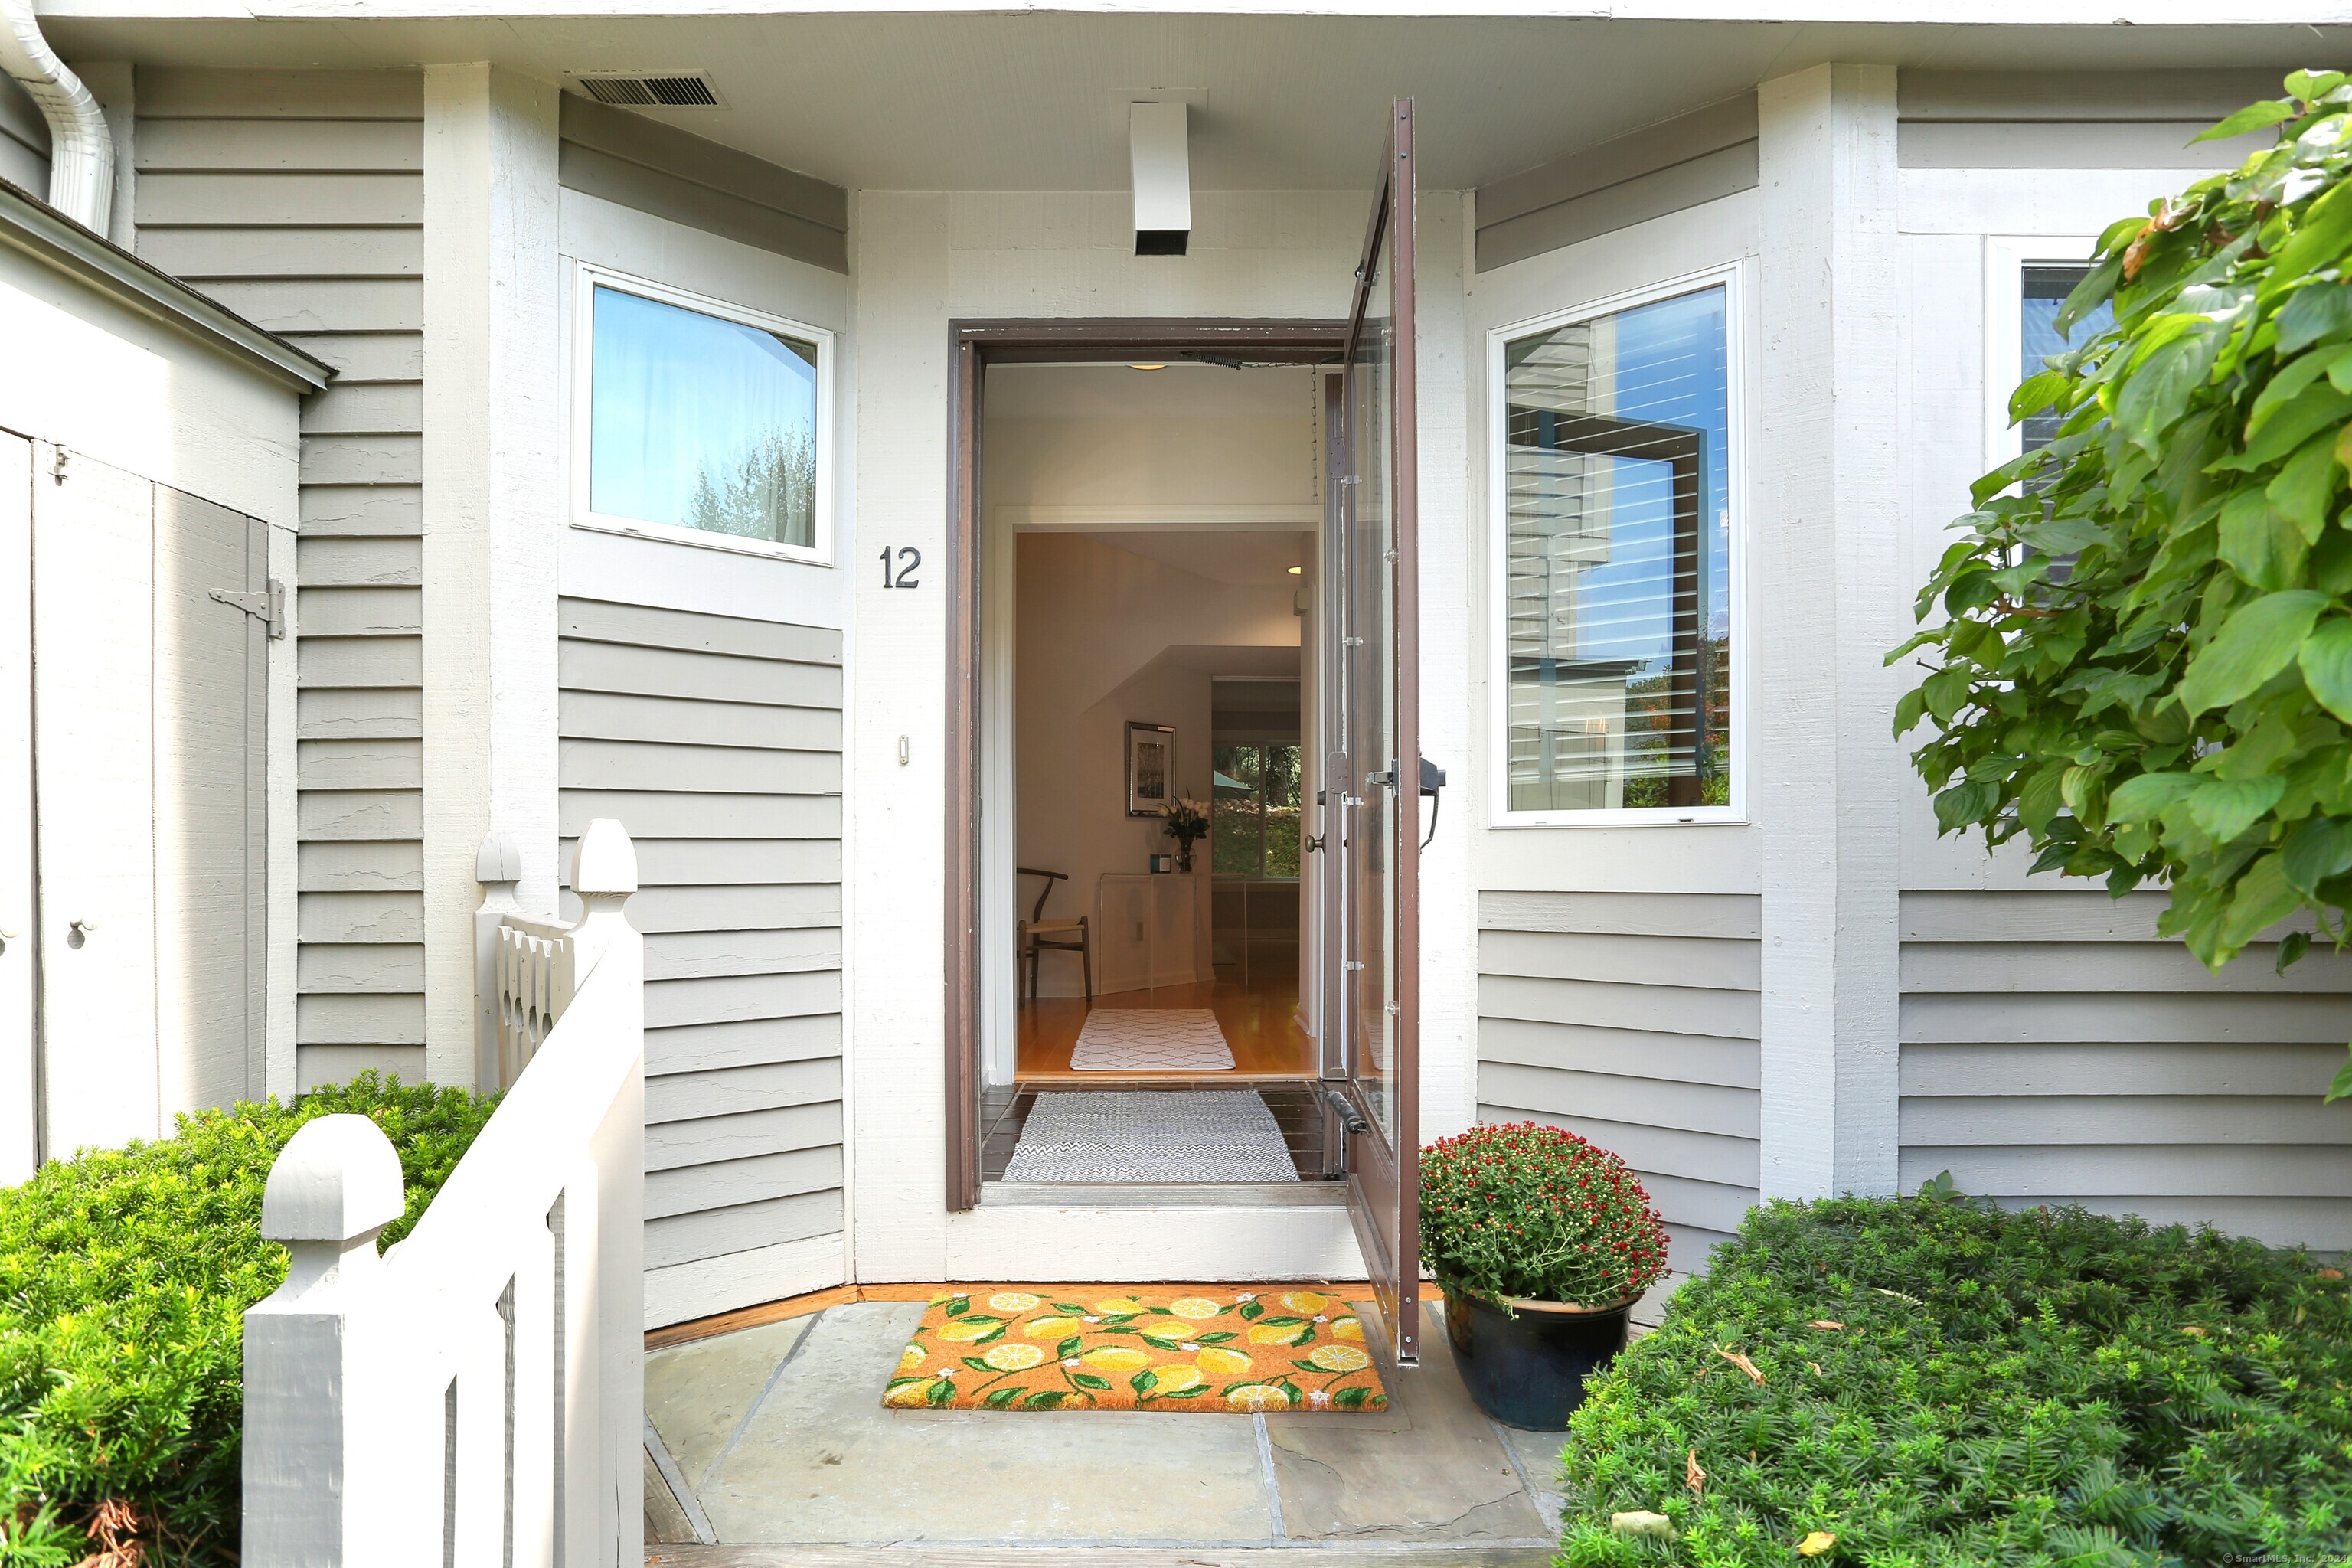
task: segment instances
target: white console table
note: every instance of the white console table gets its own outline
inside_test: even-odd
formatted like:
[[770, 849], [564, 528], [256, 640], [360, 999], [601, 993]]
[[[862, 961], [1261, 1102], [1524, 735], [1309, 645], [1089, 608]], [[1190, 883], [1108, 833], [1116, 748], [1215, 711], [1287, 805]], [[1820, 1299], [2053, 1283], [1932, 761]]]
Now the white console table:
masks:
[[1196, 936], [1199, 910], [1198, 876], [1192, 874], [1103, 873], [1098, 879], [1095, 911], [1097, 991], [1101, 994], [1190, 984], [1196, 980]]

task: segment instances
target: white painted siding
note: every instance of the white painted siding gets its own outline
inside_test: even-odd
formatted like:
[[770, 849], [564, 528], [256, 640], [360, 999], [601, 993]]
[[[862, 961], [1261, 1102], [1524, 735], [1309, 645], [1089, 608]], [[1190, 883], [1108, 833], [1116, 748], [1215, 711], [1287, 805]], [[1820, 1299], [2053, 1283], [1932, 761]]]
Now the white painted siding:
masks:
[[[635, 840], [642, 885], [627, 913], [646, 938], [646, 1263], [653, 1320], [669, 1321], [791, 1293], [799, 1259], [827, 1246], [838, 1257], [844, 1226], [841, 834], [842, 637], [839, 631], [567, 597], [560, 603], [560, 807], [567, 868], [572, 841], [591, 818], [617, 818]], [[688, 1304], [665, 1314], [657, 1303], [673, 1297]]]
[[151, 70], [138, 74], [136, 219], [140, 254], [333, 365], [338, 378], [303, 407], [298, 609], [299, 858], [298, 1082], [305, 1088], [373, 1067], [423, 1077], [421, 664], [422, 95], [417, 73]]
[[1748, 895], [1485, 891], [1479, 896], [1478, 1110], [1482, 1121], [1535, 1121], [1569, 1129], [1621, 1155], [1634, 1168], [1668, 1223], [1671, 1263], [1678, 1274], [1695, 1270], [1757, 1200], [1759, 1183], [1759, 900]]

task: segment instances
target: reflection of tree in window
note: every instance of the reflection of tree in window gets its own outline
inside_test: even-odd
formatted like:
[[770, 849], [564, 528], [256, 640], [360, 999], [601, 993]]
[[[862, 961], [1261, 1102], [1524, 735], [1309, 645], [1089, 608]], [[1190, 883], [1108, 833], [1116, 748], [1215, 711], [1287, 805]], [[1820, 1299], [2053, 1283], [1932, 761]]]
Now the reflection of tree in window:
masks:
[[1507, 437], [1506, 603], [1508, 805], [1515, 811], [1679, 807], [1728, 804], [1729, 661], [1727, 314], [1723, 289], [1710, 289], [1514, 341], [1506, 346]]
[[599, 514], [807, 547], [815, 544], [817, 349], [814, 345], [744, 323], [601, 285], [594, 289], [589, 447], [590, 510]]
[[1299, 875], [1303, 750], [1298, 743], [1224, 744], [1213, 747], [1212, 868], [1219, 874], [1292, 879]]
[[798, 520], [814, 515], [816, 458], [813, 440], [807, 433], [793, 432], [768, 437], [745, 456], [732, 474], [721, 474], [714, 485], [712, 463], [705, 461], [688, 505], [688, 526], [715, 532], [768, 540], [792, 539], [796, 531], [804, 542], [807, 531], [793, 526]]

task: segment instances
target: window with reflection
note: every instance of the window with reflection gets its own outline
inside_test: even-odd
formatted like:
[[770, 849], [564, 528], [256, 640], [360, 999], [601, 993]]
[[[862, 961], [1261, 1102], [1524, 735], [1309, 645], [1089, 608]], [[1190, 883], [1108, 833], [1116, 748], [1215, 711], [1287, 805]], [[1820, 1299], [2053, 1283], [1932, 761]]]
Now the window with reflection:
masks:
[[[2066, 335], [2059, 333], [2055, 321], [2066, 298], [2092, 269], [2088, 264], [2030, 263], [2021, 268], [2021, 342], [2017, 380], [2021, 383], [2050, 368], [2050, 363], [2114, 327], [2112, 302], [2104, 301], [2075, 322]], [[2031, 452], [2047, 445], [2056, 435], [2063, 417], [2055, 409], [2043, 409], [2022, 422], [2022, 450]]]
[[589, 432], [589, 510], [599, 516], [661, 524], [808, 550], [816, 550], [818, 346], [814, 342], [600, 283], [593, 290]]
[[1719, 285], [1556, 327], [1507, 342], [1504, 565], [1507, 810], [1518, 813], [1721, 807], [1730, 805], [1731, 711], [1727, 295]]

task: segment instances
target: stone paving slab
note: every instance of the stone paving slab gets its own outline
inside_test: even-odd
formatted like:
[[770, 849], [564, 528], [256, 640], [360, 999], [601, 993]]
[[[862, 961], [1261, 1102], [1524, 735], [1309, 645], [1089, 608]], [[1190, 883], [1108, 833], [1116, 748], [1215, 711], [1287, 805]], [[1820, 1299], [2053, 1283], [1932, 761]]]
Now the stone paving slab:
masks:
[[688, 1484], [698, 1488], [708, 1477], [714, 1459], [758, 1400], [776, 1368], [789, 1357], [814, 1319], [787, 1320], [656, 1352], [646, 1358], [645, 1379], [646, 1410]]
[[[825, 1565], [1069, 1568], [1292, 1568], [1292, 1564], [1541, 1568], [1554, 1551], [1558, 1503], [1545, 1493], [1559, 1437], [1506, 1432], [1475, 1409], [1455, 1373], [1442, 1333], [1431, 1332], [1424, 1364], [1402, 1374], [1382, 1358], [1391, 1408], [1357, 1415], [885, 1410], [879, 1397], [923, 1306], [869, 1301], [666, 1350], [646, 1358], [647, 1415], [690, 1496], [684, 1510], [662, 1507], [649, 1475], [649, 1542], [647, 1561], [697, 1568], [822, 1568]], [[705, 1522], [702, 1545], [679, 1526], [688, 1513]]]
[[1254, 1427], [1248, 1420], [1133, 1413], [1018, 1413], [885, 1410], [879, 1394], [924, 1308], [919, 1303], [870, 1303], [829, 1310], [812, 1327], [807, 1348], [761, 1405], [740, 1439], [698, 1490], [720, 1542], [898, 1542], [916, 1541], [1265, 1541], [1273, 1538]]

